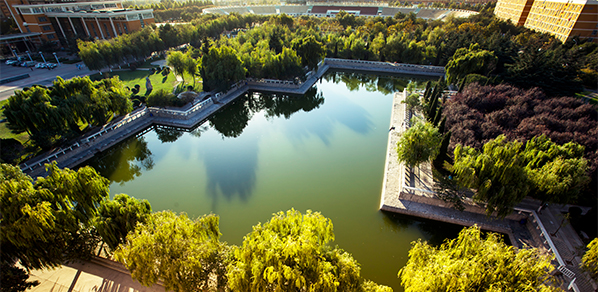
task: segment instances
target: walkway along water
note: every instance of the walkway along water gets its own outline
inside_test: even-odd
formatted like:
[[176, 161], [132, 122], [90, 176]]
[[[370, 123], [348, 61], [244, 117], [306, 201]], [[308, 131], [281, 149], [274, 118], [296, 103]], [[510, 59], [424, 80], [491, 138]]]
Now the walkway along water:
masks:
[[93, 134], [83, 138], [71, 145], [60, 148], [44, 156], [31, 159], [21, 165], [22, 171], [33, 177], [46, 175], [44, 165], [55, 160], [60, 168], [74, 167], [91, 158], [97, 153], [109, 148], [132, 135], [154, 125], [190, 128], [202, 122], [221, 108], [249, 90], [262, 91], [268, 91], [291, 94], [303, 94], [316, 83], [321, 76], [329, 69], [341, 69], [415, 75], [444, 76], [444, 67], [380, 62], [327, 58], [318, 64], [318, 71], [308, 73], [308, 79], [302, 83], [296, 83], [292, 81], [249, 78], [234, 84], [228, 92], [219, 94], [211, 98], [201, 100], [186, 111], [144, 107], [125, 116], [120, 120], [109, 123]]
[[[483, 229], [503, 233], [508, 236], [512, 245], [519, 248], [533, 246], [545, 249], [554, 255], [553, 263], [560, 273], [558, 277], [563, 284], [563, 289], [575, 291], [595, 291], [586, 275], [580, 272], [578, 264], [574, 261], [576, 252], [574, 246], [582, 245], [579, 238], [569, 225], [561, 229], [574, 233], [553, 240], [545, 228], [543, 223], [555, 225], [550, 211], [546, 211], [546, 216], [543, 220], [535, 210], [540, 204], [528, 198], [516, 207], [512, 214], [503, 219], [486, 216], [484, 204], [478, 204], [467, 198], [465, 202], [465, 211], [454, 210], [451, 203], [445, 202], [438, 197], [433, 190], [434, 182], [430, 163], [425, 163], [413, 168], [408, 167], [398, 162], [396, 147], [397, 143], [404, 132], [409, 129], [411, 116], [402, 102], [407, 95], [407, 91], [394, 93], [394, 98], [389, 128], [394, 129], [389, 132], [388, 144], [380, 205], [380, 210], [466, 226], [471, 226], [476, 224]], [[572, 256], [569, 269], [563, 257]], [[554, 213], [561, 213], [558, 207], [557, 209]]]

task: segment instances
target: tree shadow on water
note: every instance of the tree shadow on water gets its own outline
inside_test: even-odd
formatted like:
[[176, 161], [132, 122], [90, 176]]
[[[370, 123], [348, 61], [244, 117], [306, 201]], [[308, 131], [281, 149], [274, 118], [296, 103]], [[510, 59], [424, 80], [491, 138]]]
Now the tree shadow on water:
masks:
[[422, 239], [434, 246], [437, 246], [441, 244], [447, 239], [451, 239], [456, 238], [458, 234], [464, 227], [464, 226], [426, 219], [407, 215], [383, 211], [383, 220], [386, 226], [391, 230], [395, 232], [400, 232], [410, 228], [416, 228], [425, 235]]
[[78, 167], [88, 165], [94, 168], [103, 176], [107, 178], [112, 182], [121, 184], [122, 185], [126, 182], [130, 181], [141, 175], [143, 170], [149, 171], [153, 168], [155, 164], [152, 152], [148, 149], [148, 145], [144, 138], [134, 136], [98, 154]]

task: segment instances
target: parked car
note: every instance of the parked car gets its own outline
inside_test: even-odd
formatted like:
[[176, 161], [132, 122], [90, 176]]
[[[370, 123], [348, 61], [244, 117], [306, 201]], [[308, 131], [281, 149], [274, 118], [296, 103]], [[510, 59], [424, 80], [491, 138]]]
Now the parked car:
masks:
[[10, 65], [15, 66], [20, 66], [25, 60], [20, 57], [16, 59], [14, 63], [13, 61]]
[[25, 67], [33, 67], [37, 64], [36, 63], [35, 61], [25, 61], [27, 62], [23, 62], [20, 66]]
[[35, 68], [40, 69], [46, 69], [47, 65], [46, 63], [39, 63], [37, 64], [36, 64]]
[[18, 63], [20, 62], [16, 59], [10, 59], [6, 61], [5, 64], [10, 65], [12, 65], [16, 63]]
[[53, 69], [58, 66], [56, 65], [58, 64], [53, 63], [46, 63], [46, 68]]

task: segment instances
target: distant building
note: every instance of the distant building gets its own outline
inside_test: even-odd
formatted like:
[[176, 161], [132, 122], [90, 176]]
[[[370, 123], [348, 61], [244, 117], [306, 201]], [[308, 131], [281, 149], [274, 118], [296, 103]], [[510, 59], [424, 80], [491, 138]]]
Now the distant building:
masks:
[[598, 0], [498, 0], [494, 13], [497, 17], [508, 20], [517, 25], [521, 25], [536, 31], [550, 33], [563, 42], [574, 36], [592, 40], [597, 42], [598, 38]]
[[138, 30], [147, 25], [154, 23], [153, 9], [141, 10], [124, 9], [120, 1], [92, 1], [68, 2], [61, 0], [3, 0], [2, 11], [7, 10], [18, 25], [22, 34], [35, 34], [36, 38], [29, 38], [35, 44], [47, 41], [61, 41], [65, 46], [67, 38], [80, 37], [85, 38], [90, 37], [94, 39], [110, 39], [123, 34]]

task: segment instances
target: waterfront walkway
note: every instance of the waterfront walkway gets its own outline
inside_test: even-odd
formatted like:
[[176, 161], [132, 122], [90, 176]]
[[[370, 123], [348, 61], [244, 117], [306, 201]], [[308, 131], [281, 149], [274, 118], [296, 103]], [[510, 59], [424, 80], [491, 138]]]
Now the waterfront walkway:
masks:
[[503, 219], [486, 216], [484, 205], [478, 204], [467, 198], [464, 203], [465, 207], [464, 211], [455, 210], [451, 203], [445, 202], [436, 196], [433, 190], [434, 183], [430, 163], [424, 163], [415, 168], [406, 167], [398, 162], [396, 148], [397, 143], [404, 132], [408, 130], [410, 118], [402, 101], [406, 93], [399, 92], [394, 95], [390, 125], [394, 130], [390, 131], [389, 136], [380, 206], [380, 210], [466, 226], [471, 226], [476, 224], [483, 229], [507, 234], [513, 246], [520, 248], [531, 247], [538, 247], [555, 256], [553, 263], [559, 271], [556, 278], [562, 283], [562, 287], [567, 291], [571, 281], [575, 278], [576, 288], [572, 291], [595, 291], [595, 285], [588, 275], [582, 272], [579, 266], [583, 253], [583, 242], [570, 225], [560, 225], [562, 220], [562, 213], [567, 213], [569, 206], [552, 205], [544, 210], [535, 212], [541, 202], [527, 198], [515, 208], [514, 212]]

